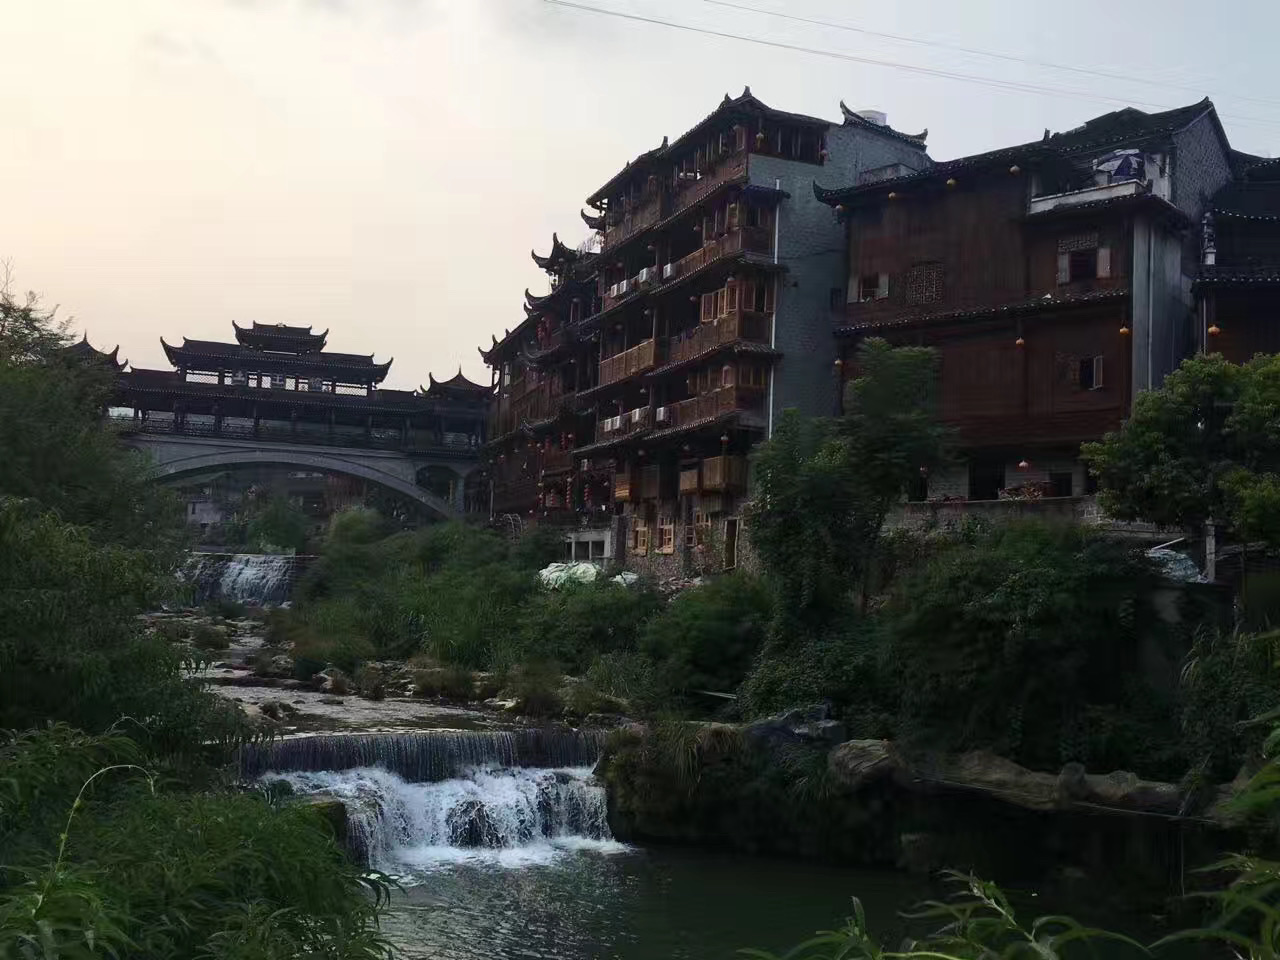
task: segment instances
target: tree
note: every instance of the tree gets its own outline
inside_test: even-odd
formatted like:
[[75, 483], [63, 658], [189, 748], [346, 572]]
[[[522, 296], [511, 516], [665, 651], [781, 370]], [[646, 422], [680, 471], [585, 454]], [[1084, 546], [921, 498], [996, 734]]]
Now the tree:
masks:
[[1232, 364], [1217, 353], [1188, 358], [1158, 389], [1138, 396], [1132, 418], [1119, 430], [1081, 450], [1100, 482], [1100, 504], [1114, 517], [1198, 530], [1211, 519], [1227, 525], [1241, 536], [1280, 545], [1280, 356], [1260, 355], [1243, 365]]
[[770, 440], [760, 448], [756, 458], [754, 498], [748, 509], [751, 540], [778, 592], [777, 615], [794, 626], [821, 623], [848, 598], [854, 585], [861, 582], [874, 556], [886, 515], [899, 503], [912, 479], [941, 460], [945, 431], [936, 421], [936, 353], [925, 348], [894, 348], [881, 338], [864, 341], [857, 356], [858, 375], [848, 386], [845, 415], [837, 420], [804, 420], [791, 411], [784, 415]]

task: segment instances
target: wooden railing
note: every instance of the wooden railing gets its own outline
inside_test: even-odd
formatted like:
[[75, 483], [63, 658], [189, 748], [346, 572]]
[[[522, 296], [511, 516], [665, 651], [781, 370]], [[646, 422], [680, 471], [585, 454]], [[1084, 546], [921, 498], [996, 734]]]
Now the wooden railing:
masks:
[[719, 161], [715, 167], [696, 180], [686, 181], [676, 189], [672, 205], [672, 213], [678, 213], [700, 202], [722, 184], [745, 175], [747, 171], [748, 153], [744, 150], [730, 155]]
[[702, 460], [703, 488], [709, 491], [729, 491], [745, 489], [747, 480], [747, 465], [746, 458], [740, 455], [723, 455], [718, 457], [709, 458]]
[[606, 385], [652, 368], [655, 364], [656, 354], [656, 345], [654, 340], [650, 339], [600, 362], [598, 385]]
[[602, 241], [602, 251], [610, 250], [641, 231], [655, 224], [661, 219], [663, 194], [660, 190], [642, 201], [637, 208], [627, 214], [618, 222], [612, 225], [606, 223], [606, 231]]
[[614, 439], [647, 429], [652, 425], [652, 409], [648, 407], [641, 407], [610, 417], [602, 417], [598, 422], [595, 441], [599, 442]]
[[676, 363], [691, 359], [719, 345], [741, 339], [767, 343], [769, 339], [771, 315], [752, 311], [734, 311], [712, 322], [704, 323], [682, 334], [672, 337], [669, 342], [666, 363]]
[[755, 227], [745, 227], [730, 232], [705, 244], [699, 249], [675, 262], [673, 275], [667, 278], [667, 282], [687, 275], [721, 258], [745, 251], [771, 255], [773, 241], [772, 232], [765, 228]]
[[762, 390], [734, 386], [720, 388], [694, 398], [668, 406], [671, 427], [683, 426], [700, 420], [712, 418], [735, 411], [758, 411], [762, 409], [764, 396]]
[[613, 482], [613, 491], [615, 500], [626, 501], [633, 499], [633, 495], [637, 492], [636, 486], [632, 484], [632, 474], [628, 471], [620, 471], [615, 474]]
[[563, 472], [573, 468], [574, 462], [574, 449], [553, 447], [543, 451], [542, 464], [543, 472]]

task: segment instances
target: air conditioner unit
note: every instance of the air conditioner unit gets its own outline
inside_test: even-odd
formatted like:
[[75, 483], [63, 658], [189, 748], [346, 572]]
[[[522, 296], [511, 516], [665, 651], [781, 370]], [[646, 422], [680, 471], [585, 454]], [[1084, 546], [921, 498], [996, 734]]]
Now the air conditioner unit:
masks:
[[656, 409], [655, 418], [657, 423], [666, 423], [669, 419], [669, 408], [666, 406], [661, 406]]
[[674, 278], [676, 271], [676, 263], [669, 263], [663, 266], [662, 277], [664, 281]]
[[647, 267], [641, 269], [636, 277], [638, 284], [643, 285], [650, 283], [654, 278], [655, 272], [655, 268]]
[[611, 298], [616, 298], [618, 294], [617, 293], [618, 284], [614, 284], [609, 286], [607, 293], [607, 296]]
[[633, 423], [639, 423], [642, 419], [646, 408], [634, 408], [630, 414], [630, 418]]
[[630, 292], [631, 288], [631, 280], [624, 280], [619, 282], [617, 292], [617, 296], [623, 296]]

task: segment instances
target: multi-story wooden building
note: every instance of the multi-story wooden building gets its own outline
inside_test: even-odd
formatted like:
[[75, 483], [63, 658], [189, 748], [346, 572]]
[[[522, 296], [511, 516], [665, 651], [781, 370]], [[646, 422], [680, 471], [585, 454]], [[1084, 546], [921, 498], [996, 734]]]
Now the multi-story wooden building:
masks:
[[1238, 154], [1240, 175], [1213, 196], [1210, 210], [1205, 214], [1202, 226], [1202, 266], [1196, 285], [1198, 308], [1198, 336], [1206, 349], [1221, 351], [1231, 362], [1244, 362], [1257, 353], [1280, 353], [1280, 235], [1280, 160], [1264, 161]]
[[941, 356], [941, 415], [957, 430], [960, 465], [928, 477], [918, 496], [979, 500], [1011, 495], [1076, 496], [1089, 492], [1088, 476], [1078, 460], [1079, 445], [1121, 425], [1137, 392], [1156, 385], [1196, 344], [1190, 288], [1200, 259], [1195, 232], [1209, 196], [1230, 179], [1231, 152], [1212, 104], [1208, 101], [1156, 114], [1127, 108], [1089, 120], [1078, 128], [1012, 147], [936, 164], [920, 171], [886, 177], [873, 170], [834, 189], [814, 189], [848, 226], [849, 262], [846, 307], [835, 331], [842, 377], [853, 377], [857, 344], [867, 336], [936, 347]]
[[686, 133], [640, 155], [589, 196], [586, 223], [599, 234], [589, 253], [570, 250], [554, 239], [550, 255], [534, 258], [551, 274], [551, 293], [543, 298], [526, 294], [526, 320], [482, 354], [494, 370], [498, 396], [490, 423], [495, 512], [612, 520], [610, 534], [583, 548], [669, 573], [734, 563], [738, 510], [747, 485], [747, 453], [786, 408], [829, 415], [836, 401], [830, 338], [831, 317], [844, 309], [843, 231], [812, 193], [814, 177], [851, 181], [872, 167], [902, 173], [925, 169], [924, 136], [899, 133], [874, 112], [859, 114], [842, 107], [843, 123], [771, 109], [747, 91], [724, 102]]

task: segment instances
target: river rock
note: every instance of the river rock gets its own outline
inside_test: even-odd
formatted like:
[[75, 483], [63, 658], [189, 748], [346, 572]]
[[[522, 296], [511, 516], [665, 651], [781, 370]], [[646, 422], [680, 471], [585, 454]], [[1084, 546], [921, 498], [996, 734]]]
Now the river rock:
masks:
[[894, 775], [901, 769], [902, 763], [892, 743], [886, 740], [852, 740], [839, 744], [828, 755], [828, 769], [840, 784], [856, 791], [866, 784]]
[[463, 802], [452, 808], [446, 816], [446, 821], [450, 834], [451, 845], [467, 848], [481, 848], [496, 847], [498, 843], [498, 830], [482, 801], [471, 799]]
[[293, 661], [288, 655], [276, 655], [269, 659], [259, 658], [255, 664], [255, 671], [258, 676], [281, 679], [293, 677], [294, 666]]
[[273, 720], [282, 721], [298, 712], [296, 707], [285, 701], [278, 699], [267, 699], [260, 703], [259, 708], [262, 714]]
[[333, 695], [340, 695], [347, 694], [350, 689], [350, 681], [346, 674], [338, 668], [333, 666], [329, 666], [313, 676], [312, 681], [322, 693]]
[[744, 733], [749, 738], [775, 743], [818, 742], [839, 743], [847, 737], [845, 725], [831, 718], [829, 705], [820, 703], [792, 709], [754, 722], [746, 727]]

